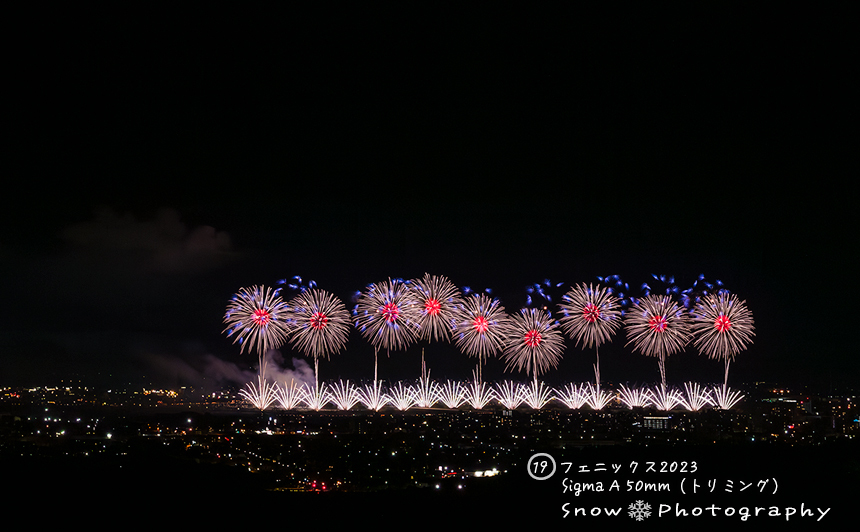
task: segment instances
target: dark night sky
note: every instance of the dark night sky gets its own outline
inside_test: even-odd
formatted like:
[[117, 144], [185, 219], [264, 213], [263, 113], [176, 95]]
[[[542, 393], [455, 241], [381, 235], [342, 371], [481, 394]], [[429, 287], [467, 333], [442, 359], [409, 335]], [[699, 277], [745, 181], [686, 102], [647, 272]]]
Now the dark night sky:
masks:
[[[657, 14], [584, 22], [579, 18], [464, 13], [450, 18], [358, 11], [327, 18], [292, 15], [276, 30], [204, 16], [188, 26], [149, 25], [127, 16], [30, 22], [9, 67], [14, 97], [6, 100], [6, 123], [16, 141], [6, 147], [0, 260], [3, 266], [0, 385], [53, 384], [66, 377], [113, 385], [219, 384], [232, 368], [249, 369], [254, 362], [221, 333], [225, 303], [238, 288], [300, 274], [345, 299], [372, 281], [434, 273], [476, 288], [492, 287], [510, 311], [524, 304], [524, 286], [547, 278], [572, 284], [615, 273], [637, 286], [654, 274], [672, 274], [684, 289], [699, 273], [721, 280], [748, 303], [756, 319], [756, 343], [733, 364], [730, 381], [781, 380], [819, 385], [856, 385], [860, 367], [850, 333], [856, 226], [849, 145], [856, 150], [856, 39], [837, 13], [795, 13], [770, 16], [665, 19]], [[656, 361], [630, 353], [621, 334], [601, 354], [604, 379], [657, 380]], [[354, 331], [345, 352], [320, 365], [323, 379], [371, 377], [373, 352]], [[688, 349], [667, 362], [668, 379], [721, 380], [722, 367]], [[431, 345], [426, 350], [433, 377], [466, 379], [473, 364], [448, 347]], [[547, 379], [590, 380], [592, 356], [568, 343], [564, 363]], [[380, 361], [381, 377], [417, 377], [420, 348]], [[502, 362], [490, 362], [490, 376], [502, 376]]]

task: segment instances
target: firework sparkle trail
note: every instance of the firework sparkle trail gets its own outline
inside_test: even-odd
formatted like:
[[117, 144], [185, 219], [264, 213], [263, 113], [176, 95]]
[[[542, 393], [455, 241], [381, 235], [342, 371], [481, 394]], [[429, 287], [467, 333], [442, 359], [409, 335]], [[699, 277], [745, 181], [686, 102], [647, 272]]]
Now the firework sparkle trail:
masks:
[[289, 385], [278, 386], [276, 390], [276, 398], [281, 407], [285, 410], [295, 409], [302, 400], [303, 392], [298, 386], [295, 380], [291, 380]]
[[359, 402], [359, 393], [357, 388], [347, 380], [346, 381], [340, 380], [330, 388], [333, 390], [330, 393], [331, 399], [339, 410], [348, 410]]
[[278, 385], [269, 381], [266, 377], [266, 364], [263, 360], [259, 369], [256, 383], [252, 382], [248, 384], [238, 393], [256, 408], [262, 411], [266, 409], [278, 399]]

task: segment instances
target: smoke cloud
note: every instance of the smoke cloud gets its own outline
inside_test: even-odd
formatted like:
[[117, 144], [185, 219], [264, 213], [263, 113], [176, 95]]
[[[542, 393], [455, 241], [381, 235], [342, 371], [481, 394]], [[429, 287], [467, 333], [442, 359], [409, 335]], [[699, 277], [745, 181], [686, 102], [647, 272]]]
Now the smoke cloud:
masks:
[[105, 255], [133, 258], [136, 264], [155, 271], [168, 272], [195, 271], [221, 264], [231, 256], [232, 247], [229, 235], [206, 225], [191, 227], [184, 223], [176, 210], [167, 208], [159, 210], [152, 219], [139, 219], [130, 213], [120, 214], [108, 208], [101, 208], [91, 220], [74, 224], [63, 229], [59, 234], [62, 240], [77, 253], [90, 255], [100, 259]]
[[[233, 386], [242, 387], [257, 379], [259, 368], [251, 369], [241, 367], [235, 363], [221, 359], [211, 354], [205, 354], [188, 359], [156, 354], [150, 354], [145, 357], [152, 369], [178, 386], [191, 386], [209, 392]], [[292, 358], [288, 365], [278, 350], [271, 350], [263, 357], [264, 375], [267, 379], [281, 386], [289, 385], [292, 380], [300, 387], [306, 384], [313, 385], [315, 381], [313, 370], [304, 359]]]

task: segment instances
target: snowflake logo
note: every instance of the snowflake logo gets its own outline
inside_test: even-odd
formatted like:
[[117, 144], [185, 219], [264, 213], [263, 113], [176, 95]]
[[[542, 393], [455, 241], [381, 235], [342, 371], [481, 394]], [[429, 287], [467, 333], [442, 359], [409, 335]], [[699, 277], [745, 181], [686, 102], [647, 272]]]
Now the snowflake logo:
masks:
[[651, 513], [651, 506], [643, 501], [639, 500], [629, 505], [628, 510], [629, 510], [628, 515], [633, 518], [637, 521], [642, 521], [646, 518], [650, 517]]

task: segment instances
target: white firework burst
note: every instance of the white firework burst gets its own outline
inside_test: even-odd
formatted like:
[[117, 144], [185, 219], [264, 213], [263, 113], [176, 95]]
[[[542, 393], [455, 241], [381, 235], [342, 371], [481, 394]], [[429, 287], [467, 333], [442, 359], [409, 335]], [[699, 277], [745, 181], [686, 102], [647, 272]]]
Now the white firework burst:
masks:
[[670, 411], [683, 402], [683, 397], [679, 391], [675, 389], [661, 385], [654, 388], [650, 395], [651, 405], [652, 405], [659, 410]]
[[461, 351], [471, 357], [477, 357], [480, 377], [481, 366], [485, 360], [501, 351], [504, 347], [505, 335], [509, 322], [509, 318], [499, 300], [483, 294], [474, 294], [463, 299], [457, 308], [454, 317], [453, 337], [456, 345]]
[[519, 384], [508, 380], [501, 383], [497, 383], [495, 387], [495, 396], [497, 400], [501, 405], [510, 410], [514, 410], [522, 404], [523, 400], [521, 393], [521, 388]]
[[555, 368], [562, 357], [563, 347], [563, 338], [557, 321], [552, 320], [548, 312], [540, 309], [524, 308], [511, 318], [507, 332], [503, 356], [507, 364], [506, 370], [512, 368], [523, 371], [532, 376], [537, 383], [537, 377], [550, 369]]
[[419, 317], [419, 339], [430, 341], [450, 341], [455, 314], [462, 303], [462, 299], [456, 286], [444, 276], [437, 276], [424, 273], [424, 278], [412, 280], [411, 287], [418, 305]]
[[302, 400], [309, 409], [318, 411], [322, 409], [327, 405], [331, 398], [326, 385], [324, 383], [312, 386], [309, 384], [305, 384], [302, 389]]
[[227, 326], [224, 331], [228, 337], [235, 335], [234, 343], [240, 343], [240, 354], [247, 347], [249, 351], [256, 349], [261, 358], [268, 350], [280, 347], [288, 338], [291, 332], [289, 310], [278, 294], [280, 290], [256, 285], [249, 288], [242, 287], [233, 297], [228, 304], [223, 321]]
[[262, 411], [270, 407], [276, 401], [276, 397], [277, 384], [268, 381], [262, 373], [257, 377], [257, 382], [250, 382], [238, 393], [256, 408]]
[[555, 395], [557, 399], [571, 409], [580, 409], [587, 403], [588, 397], [588, 388], [583, 384], [577, 385], [573, 383], [568, 383], [565, 387], [560, 390], [556, 390]]
[[416, 406], [423, 408], [430, 408], [439, 400], [440, 390], [440, 386], [429, 378], [429, 370], [424, 369], [415, 389]]
[[709, 294], [700, 299], [692, 311], [692, 333], [695, 337], [694, 346], [702, 353], [713, 359], [723, 360], [725, 364], [724, 386], [727, 382], [729, 365], [736, 355], [747, 348], [755, 334], [752, 314], [747, 307], [745, 301], [741, 301], [736, 295], [723, 292], [716, 294]]
[[639, 387], [630, 388], [625, 385], [621, 385], [619, 395], [619, 401], [630, 409], [647, 407], [652, 401], [652, 393], [647, 388]]
[[388, 403], [389, 403], [399, 410], [404, 411], [415, 405], [416, 399], [414, 391], [410, 386], [406, 386], [399, 382], [388, 390]]
[[473, 371], [473, 380], [466, 392], [466, 401], [471, 405], [473, 409], [480, 410], [493, 400], [494, 396], [491, 388], [485, 383], [480, 380], [477, 369]]
[[327, 358], [332, 354], [340, 352], [344, 347], [348, 337], [350, 324], [349, 319], [349, 313], [342, 301], [332, 294], [326, 291], [318, 289], [306, 289], [292, 299], [288, 305], [291, 315], [292, 332], [290, 342], [293, 347], [298, 349], [306, 355], [313, 357], [315, 364], [315, 374], [318, 380], [318, 361], [320, 357]]
[[634, 352], [638, 351], [647, 356], [657, 357], [663, 386], [665, 388], [666, 383], [665, 372], [665, 360], [667, 356], [682, 351], [691, 338], [689, 330], [689, 316], [685, 309], [668, 296], [650, 295], [637, 301], [634, 306], [625, 316], [624, 323], [629, 338], [627, 345], [632, 343]]
[[689, 411], [697, 411], [714, 404], [709, 392], [696, 383], [688, 382], [684, 384], [685, 392], [681, 397], [681, 405]]
[[585, 395], [586, 393], [586, 403], [594, 410], [601, 410], [609, 404], [613, 398], [613, 395], [605, 391], [598, 385], [593, 385], [590, 383], [586, 385]]
[[551, 401], [553, 397], [551, 389], [547, 387], [544, 383], [533, 380], [529, 385], [522, 385], [520, 392], [523, 402], [533, 409], [538, 410], [542, 408]]
[[457, 409], [465, 403], [467, 398], [467, 392], [460, 382], [448, 380], [445, 385], [441, 386], [439, 397], [440, 401], [449, 409]]
[[359, 395], [358, 390], [355, 385], [350, 383], [348, 379], [347, 381], [340, 380], [337, 384], [332, 385], [330, 394], [331, 400], [339, 410], [349, 410], [359, 402]]
[[388, 397], [382, 392], [381, 383], [375, 380], [374, 380], [373, 384], [367, 384], [358, 391], [360, 401], [366, 409], [377, 411], [383, 408], [388, 402]]
[[302, 392], [295, 380], [291, 380], [289, 385], [278, 386], [276, 390], [276, 398], [281, 408], [285, 410], [291, 410], [296, 408], [302, 401]]
[[583, 348], [595, 347], [596, 361], [594, 365], [596, 384], [600, 385], [599, 358], [598, 348], [601, 344], [608, 342], [620, 327], [622, 314], [619, 299], [615, 297], [609, 288], [582, 283], [574, 287], [562, 297], [563, 302], [558, 305], [563, 315], [559, 321], [563, 330], [567, 336], [574, 340], [577, 347], [581, 342]]
[[715, 386], [713, 389], [714, 402], [720, 409], [727, 410], [732, 408], [745, 396], [739, 391], [728, 388], [725, 384], [721, 387]]

